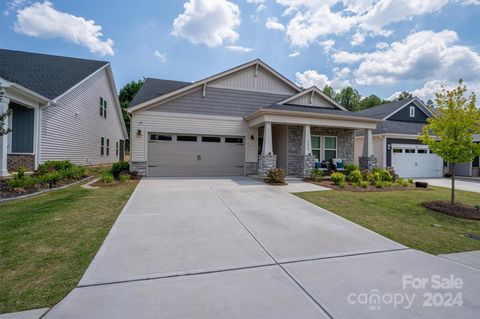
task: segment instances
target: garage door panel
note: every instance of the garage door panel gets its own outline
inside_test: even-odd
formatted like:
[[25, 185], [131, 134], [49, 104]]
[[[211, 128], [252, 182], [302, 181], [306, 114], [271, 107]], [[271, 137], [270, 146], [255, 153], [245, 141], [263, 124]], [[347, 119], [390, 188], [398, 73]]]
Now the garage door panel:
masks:
[[[432, 153], [424, 148], [418, 148], [416, 144], [411, 146], [392, 146], [392, 165], [396, 173], [401, 177], [410, 177], [414, 178], [425, 177], [441, 177], [443, 173], [442, 167], [443, 163], [442, 159], [437, 155]], [[406, 153], [407, 150], [413, 153]]]

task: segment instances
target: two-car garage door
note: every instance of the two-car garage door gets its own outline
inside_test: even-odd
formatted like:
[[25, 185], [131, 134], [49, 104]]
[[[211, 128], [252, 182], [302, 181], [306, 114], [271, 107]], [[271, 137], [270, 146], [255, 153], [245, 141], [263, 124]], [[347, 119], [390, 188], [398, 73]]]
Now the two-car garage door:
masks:
[[443, 161], [439, 156], [431, 152], [426, 146], [410, 145], [397, 145], [393, 144], [391, 149], [392, 155], [392, 165], [396, 173], [401, 177], [410, 177], [414, 178], [425, 177], [442, 177], [443, 171]]
[[223, 136], [184, 134], [150, 133], [148, 145], [148, 176], [237, 176], [244, 175], [245, 153], [244, 137], [232, 136]]

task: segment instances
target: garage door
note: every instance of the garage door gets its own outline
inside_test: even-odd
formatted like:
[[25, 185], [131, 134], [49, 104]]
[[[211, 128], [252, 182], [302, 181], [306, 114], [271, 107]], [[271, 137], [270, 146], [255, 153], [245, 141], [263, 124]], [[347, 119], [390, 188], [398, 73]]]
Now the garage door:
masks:
[[392, 154], [392, 165], [396, 173], [401, 177], [410, 177], [414, 178], [425, 177], [442, 177], [443, 173], [443, 161], [438, 155], [434, 154], [426, 147], [414, 145], [408, 146], [409, 145], [399, 146], [393, 145], [391, 150]]
[[244, 175], [245, 151], [244, 138], [236, 136], [223, 136], [189, 135], [158, 133], [150, 133], [148, 147], [148, 176], [237, 176]]

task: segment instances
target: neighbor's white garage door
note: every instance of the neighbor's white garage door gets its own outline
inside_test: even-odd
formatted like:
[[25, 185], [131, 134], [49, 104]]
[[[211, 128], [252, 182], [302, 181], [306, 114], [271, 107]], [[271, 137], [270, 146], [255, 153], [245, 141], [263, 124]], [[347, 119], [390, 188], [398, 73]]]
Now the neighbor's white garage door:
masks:
[[207, 136], [203, 135], [155, 133], [149, 133], [148, 152], [148, 176], [237, 176], [244, 175], [245, 151], [244, 138], [235, 136]]
[[437, 155], [432, 153], [429, 149], [424, 146], [410, 145], [394, 145], [392, 147], [392, 165], [396, 173], [401, 177], [410, 177], [414, 178], [423, 177], [442, 177], [443, 173], [443, 160]]

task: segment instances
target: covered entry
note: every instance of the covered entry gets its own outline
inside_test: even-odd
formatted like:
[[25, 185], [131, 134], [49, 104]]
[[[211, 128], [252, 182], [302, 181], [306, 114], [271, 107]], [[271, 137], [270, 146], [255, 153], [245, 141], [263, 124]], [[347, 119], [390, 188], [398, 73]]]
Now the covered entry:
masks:
[[244, 170], [245, 160], [245, 145], [244, 137], [236, 136], [201, 135], [187, 134], [149, 133], [148, 139], [148, 176], [152, 177], [155, 176], [175, 177], [180, 176], [241, 176], [245, 174]]

